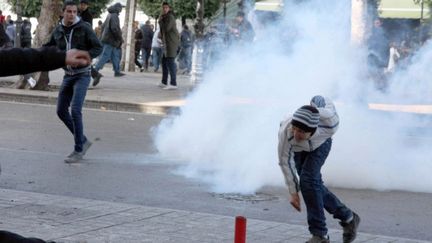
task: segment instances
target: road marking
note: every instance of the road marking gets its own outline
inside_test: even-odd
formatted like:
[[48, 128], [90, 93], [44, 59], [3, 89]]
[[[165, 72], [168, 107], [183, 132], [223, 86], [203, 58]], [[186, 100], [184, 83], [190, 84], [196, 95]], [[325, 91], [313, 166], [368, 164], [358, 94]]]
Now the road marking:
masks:
[[[128, 111], [108, 110], [104, 110], [96, 108], [91, 108], [83, 107], [83, 110], [87, 110], [101, 112], [121, 113], [124, 114], [139, 114], [152, 116], [163, 117], [168, 115], [157, 113], [148, 113], [138, 112]], [[1, 101], [0, 99], [0, 103], [10, 104], [17, 105], [39, 106], [44, 107], [49, 107], [51, 108], [56, 106], [52, 104], [48, 104], [30, 103], [23, 102], [5, 101]]]

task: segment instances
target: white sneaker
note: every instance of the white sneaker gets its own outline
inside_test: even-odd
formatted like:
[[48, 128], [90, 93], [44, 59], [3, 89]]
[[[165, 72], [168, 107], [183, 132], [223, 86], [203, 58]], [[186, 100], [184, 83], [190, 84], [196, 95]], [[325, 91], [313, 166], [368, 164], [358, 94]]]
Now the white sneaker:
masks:
[[32, 88], [34, 88], [36, 84], [37, 81], [31, 77], [30, 76], [27, 80], [27, 81]]
[[169, 85], [163, 88], [165, 90], [175, 90], [179, 87], [175, 86]]
[[159, 82], [158, 87], [163, 88], [167, 87], [168, 86], [162, 83], [160, 83]]

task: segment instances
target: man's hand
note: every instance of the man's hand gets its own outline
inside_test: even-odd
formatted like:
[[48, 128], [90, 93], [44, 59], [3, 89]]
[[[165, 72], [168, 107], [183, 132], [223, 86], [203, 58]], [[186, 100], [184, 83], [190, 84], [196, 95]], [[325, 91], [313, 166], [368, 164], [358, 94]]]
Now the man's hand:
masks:
[[83, 51], [75, 49], [72, 49], [66, 52], [66, 54], [65, 65], [73, 67], [86, 66], [90, 65], [91, 61], [91, 59], [89, 54], [87, 51]]
[[292, 195], [291, 193], [291, 198], [290, 203], [296, 210], [300, 212], [301, 210], [300, 198], [298, 193], [293, 193]]

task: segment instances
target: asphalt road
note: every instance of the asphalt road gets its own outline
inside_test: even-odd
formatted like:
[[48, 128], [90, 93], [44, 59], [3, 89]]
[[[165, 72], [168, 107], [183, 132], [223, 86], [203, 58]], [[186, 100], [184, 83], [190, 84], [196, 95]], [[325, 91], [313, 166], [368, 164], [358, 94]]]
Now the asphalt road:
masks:
[[[296, 212], [289, 206], [286, 189], [282, 187], [273, 187], [263, 188], [260, 193], [270, 200], [257, 201], [251, 198], [234, 195], [216, 195], [210, 192], [208, 186], [199, 181], [190, 180], [175, 174], [176, 164], [159, 158], [152, 142], [152, 130], [164, 117], [146, 114], [89, 110], [84, 111], [86, 134], [95, 141], [82, 163], [74, 165], [65, 164], [62, 159], [73, 150], [72, 137], [56, 116], [54, 106], [35, 105], [0, 102], [0, 161], [2, 168], [0, 187], [10, 189], [120, 202], [167, 208], [171, 208], [233, 216], [242, 215], [251, 218], [305, 225], [306, 221], [306, 214]], [[348, 205], [356, 210], [362, 218], [361, 232], [423, 240], [432, 240], [432, 194], [404, 192], [381, 192], [366, 190], [332, 189]], [[330, 228], [338, 228], [338, 223], [329, 216], [327, 220]]]

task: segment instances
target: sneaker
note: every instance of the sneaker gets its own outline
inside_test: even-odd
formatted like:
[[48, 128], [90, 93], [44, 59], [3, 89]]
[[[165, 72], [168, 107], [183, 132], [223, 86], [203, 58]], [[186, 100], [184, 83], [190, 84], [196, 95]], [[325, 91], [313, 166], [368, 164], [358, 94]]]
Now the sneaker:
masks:
[[83, 145], [83, 152], [82, 150], [83, 155], [85, 155], [88, 149], [91, 147], [92, 143], [87, 139], [85, 143]]
[[[90, 147], [92, 144], [89, 140], [85, 140], [87, 141], [83, 144], [83, 151], [81, 152], [83, 156], [85, 155], [87, 151]], [[80, 152], [73, 151], [72, 153], [67, 156], [67, 158], [71, 158], [72, 157], [77, 153], [78, 153]]]
[[27, 81], [32, 89], [33, 88], [36, 86], [37, 81], [31, 77], [30, 76], [27, 80]]
[[162, 89], [167, 90], [175, 90], [179, 88], [175, 85], [176, 86], [172, 85], [168, 85]]
[[343, 227], [343, 243], [349, 243], [354, 241], [356, 237], [357, 233], [357, 230], [360, 223], [360, 218], [357, 214], [353, 212], [353, 219], [348, 223], [342, 222], [338, 223]]
[[159, 82], [158, 87], [163, 88], [167, 87], [167, 85], [162, 83], [160, 83]]
[[313, 235], [312, 238], [305, 242], [308, 243], [330, 243], [329, 236], [324, 237], [320, 236]]
[[71, 155], [72, 156], [65, 159], [65, 163], [76, 163], [83, 159], [83, 153], [81, 152], [77, 152], [73, 151], [75, 152]]
[[92, 86], [95, 86], [99, 83], [102, 76], [100, 73], [96, 73], [98, 74], [96, 76], [93, 80]]
[[125, 76], [125, 73], [119, 72], [120, 73], [116, 73], [115, 72], [114, 77], [120, 77]]

